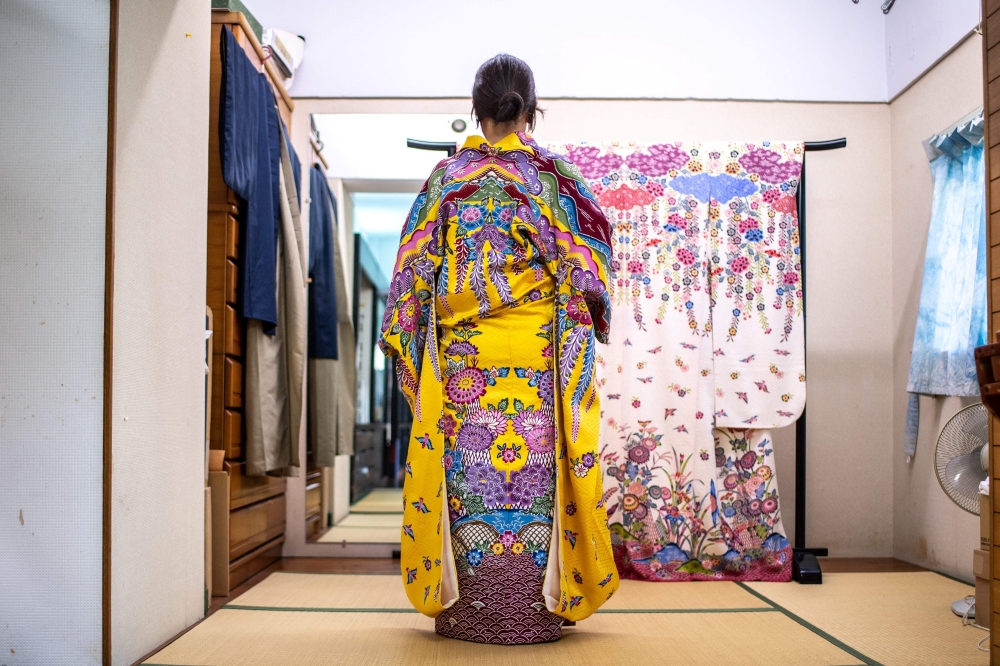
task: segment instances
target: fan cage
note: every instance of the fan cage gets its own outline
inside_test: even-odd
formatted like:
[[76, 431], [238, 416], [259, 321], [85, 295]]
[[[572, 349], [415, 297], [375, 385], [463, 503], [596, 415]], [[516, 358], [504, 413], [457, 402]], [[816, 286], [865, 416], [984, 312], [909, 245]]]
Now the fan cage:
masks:
[[978, 497], [972, 498], [962, 495], [947, 481], [947, 466], [951, 460], [960, 455], [972, 454], [981, 445], [989, 445], [988, 432], [989, 415], [986, 407], [981, 403], [975, 403], [960, 410], [946, 423], [938, 437], [935, 449], [935, 459], [936, 477], [944, 493], [964, 510], [975, 515], [979, 514]]

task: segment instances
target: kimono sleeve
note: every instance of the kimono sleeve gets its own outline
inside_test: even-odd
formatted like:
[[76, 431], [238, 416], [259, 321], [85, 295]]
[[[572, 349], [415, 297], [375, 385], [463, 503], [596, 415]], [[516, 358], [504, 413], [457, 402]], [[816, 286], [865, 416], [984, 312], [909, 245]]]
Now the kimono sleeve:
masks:
[[579, 256], [580, 267], [571, 270], [570, 277], [574, 291], [583, 295], [592, 319], [597, 340], [606, 344], [610, 333], [611, 303], [608, 287], [611, 234], [610, 225], [600, 205], [575, 166], [561, 158], [555, 158], [554, 163], [559, 195], [559, 206], [567, 213], [572, 237], [572, 248]]
[[437, 271], [440, 265], [440, 238], [441, 228], [438, 219], [442, 167], [435, 171], [419, 193], [408, 215], [402, 234], [378, 341], [378, 345], [385, 356], [396, 358], [397, 381], [412, 408], [418, 393], [425, 347], [429, 336], [435, 336], [434, 314], [435, 310], [433, 302]]

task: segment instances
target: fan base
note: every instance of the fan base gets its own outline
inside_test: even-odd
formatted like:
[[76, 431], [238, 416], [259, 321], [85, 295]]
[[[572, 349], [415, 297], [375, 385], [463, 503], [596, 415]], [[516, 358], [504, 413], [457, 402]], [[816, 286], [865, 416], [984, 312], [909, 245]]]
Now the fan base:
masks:
[[793, 579], [801, 584], [822, 584], [822, 572], [819, 563], [815, 554], [806, 550], [795, 549], [793, 557]]
[[952, 603], [951, 608], [954, 614], [960, 617], [964, 617], [967, 611], [968, 613], [967, 618], [974, 619], [976, 615], [975, 601], [970, 602], [963, 598]]

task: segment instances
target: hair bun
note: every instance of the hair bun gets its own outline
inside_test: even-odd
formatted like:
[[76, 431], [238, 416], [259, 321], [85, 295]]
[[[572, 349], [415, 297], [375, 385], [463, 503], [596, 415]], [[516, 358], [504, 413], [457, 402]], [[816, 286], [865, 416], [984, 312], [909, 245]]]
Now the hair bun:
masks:
[[515, 91], [507, 91], [500, 99], [497, 109], [496, 121], [502, 123], [517, 119], [521, 116], [524, 110], [524, 101], [521, 95]]

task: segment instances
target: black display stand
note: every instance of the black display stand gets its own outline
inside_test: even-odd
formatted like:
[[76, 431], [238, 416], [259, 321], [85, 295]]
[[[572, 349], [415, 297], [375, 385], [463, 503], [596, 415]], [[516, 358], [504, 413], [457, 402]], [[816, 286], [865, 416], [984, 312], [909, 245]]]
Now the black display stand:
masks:
[[[822, 571], [817, 557], [828, 556], [828, 549], [824, 547], [814, 548], [806, 548], [806, 484], [807, 478], [806, 459], [807, 443], [806, 428], [806, 410], [804, 409], [795, 426], [796, 439], [795, 518], [795, 543], [793, 549], [793, 579], [802, 584], [822, 584]], [[799, 238], [803, 312], [803, 327], [806, 325], [806, 161], [804, 155], [797, 196], [798, 208]], [[819, 142], [806, 142], [803, 149], [807, 152], [823, 151], [844, 148], [847, 144], [846, 138]]]

